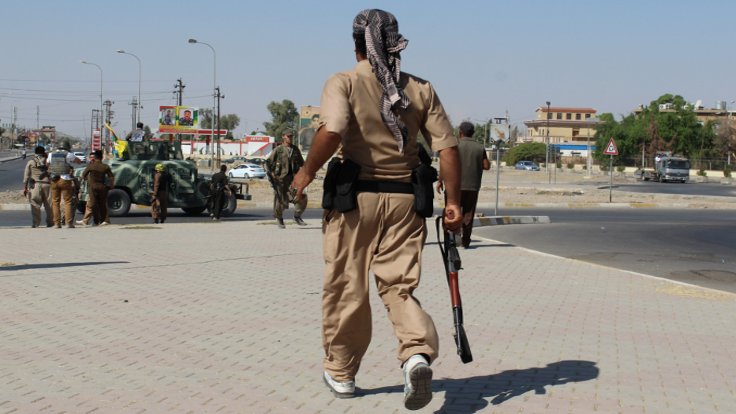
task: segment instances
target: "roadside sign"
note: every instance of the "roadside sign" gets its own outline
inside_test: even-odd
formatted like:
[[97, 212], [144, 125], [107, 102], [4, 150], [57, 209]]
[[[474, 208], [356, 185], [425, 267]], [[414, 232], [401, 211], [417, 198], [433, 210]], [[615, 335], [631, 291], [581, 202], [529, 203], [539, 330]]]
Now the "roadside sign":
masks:
[[607, 144], [606, 148], [603, 152], [604, 154], [609, 155], [617, 155], [619, 154], [613, 137], [611, 137], [608, 144]]

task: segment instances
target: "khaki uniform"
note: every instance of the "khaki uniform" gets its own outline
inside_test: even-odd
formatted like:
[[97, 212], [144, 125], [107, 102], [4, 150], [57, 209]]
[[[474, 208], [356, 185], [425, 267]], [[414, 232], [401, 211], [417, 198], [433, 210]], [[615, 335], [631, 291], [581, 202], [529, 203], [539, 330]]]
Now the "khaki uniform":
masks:
[[[416, 354], [425, 354], [433, 361], [438, 355], [439, 341], [433, 321], [413, 295], [420, 281], [422, 251], [426, 236], [425, 220], [414, 211], [414, 196], [409, 194], [363, 192], [358, 194], [358, 208], [345, 214], [334, 210], [327, 212], [323, 226], [325, 270], [323, 297], [323, 337], [325, 370], [337, 381], [353, 380], [371, 338], [371, 312], [368, 299], [369, 271], [374, 273], [378, 292], [387, 310], [399, 343], [397, 357], [401, 362]], [[416, 136], [420, 131], [432, 149], [437, 151], [457, 145], [450, 122], [430, 83], [402, 72], [400, 85], [411, 101], [411, 106], [400, 114], [408, 130], [408, 139], [401, 155], [394, 138], [382, 120], [378, 104], [382, 91], [368, 61], [364, 59], [351, 71], [336, 74], [327, 81], [321, 99], [321, 125], [342, 137], [341, 156], [360, 164], [360, 180], [410, 182], [412, 169], [419, 164]]]
[[[273, 209], [275, 218], [283, 218], [283, 211], [288, 208], [290, 200], [289, 189], [293, 180], [294, 176], [304, 164], [304, 160], [300, 151], [294, 144], [288, 146], [282, 145], [277, 146], [270, 155], [266, 163], [266, 167], [273, 177], [274, 183], [274, 200]], [[294, 217], [300, 217], [306, 208], [308, 200], [306, 193], [295, 205]]]
[[50, 181], [49, 176], [46, 170], [46, 159], [35, 154], [33, 159], [29, 160], [26, 165], [24, 172], [24, 188], [31, 188], [29, 196], [29, 201], [31, 206], [32, 218], [32, 226], [36, 227], [40, 226], [41, 220], [41, 207], [43, 206], [45, 213], [47, 226], [52, 226], [54, 222], [53, 218], [53, 214], [50, 202]]
[[[54, 221], [57, 227], [61, 227], [62, 221], [61, 203], [63, 198], [64, 206], [64, 217], [66, 224], [70, 227], [74, 227], [74, 206], [73, 201], [76, 190], [72, 176], [73, 168], [69, 161], [76, 158], [66, 151], [62, 150], [49, 154], [47, 161], [49, 172], [52, 178], [51, 183], [51, 199]], [[54, 179], [54, 176], [61, 176], [58, 178]], [[59, 169], [55, 169], [58, 164]]]
[[88, 196], [87, 205], [91, 208], [95, 224], [101, 223], [108, 218], [107, 203], [108, 185], [105, 184], [105, 179], [114, 180], [114, 175], [108, 165], [98, 161], [88, 165], [82, 174], [82, 179], [87, 181]]

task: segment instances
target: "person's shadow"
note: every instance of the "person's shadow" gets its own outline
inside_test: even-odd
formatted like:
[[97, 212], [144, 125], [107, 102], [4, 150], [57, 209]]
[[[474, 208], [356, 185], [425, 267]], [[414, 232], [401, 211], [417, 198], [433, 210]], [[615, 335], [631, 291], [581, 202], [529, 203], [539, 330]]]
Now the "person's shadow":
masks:
[[[436, 413], [476, 413], [487, 407], [489, 403], [493, 405], [499, 405], [508, 400], [533, 390], [537, 394], [546, 394], [545, 387], [591, 380], [597, 378], [600, 372], [595, 362], [580, 360], [566, 360], [548, 364], [544, 367], [536, 367], [519, 370], [509, 370], [496, 374], [466, 378], [432, 380], [432, 392], [446, 391], [442, 407]], [[357, 389], [357, 396], [384, 393], [403, 393], [403, 385], [370, 389]]]

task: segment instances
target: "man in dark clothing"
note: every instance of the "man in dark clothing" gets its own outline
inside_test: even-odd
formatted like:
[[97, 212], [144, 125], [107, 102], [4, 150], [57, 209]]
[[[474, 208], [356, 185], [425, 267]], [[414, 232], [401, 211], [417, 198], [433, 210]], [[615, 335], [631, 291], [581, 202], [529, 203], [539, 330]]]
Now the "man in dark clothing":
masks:
[[[98, 150], [94, 152], [95, 160], [87, 166], [82, 174], [82, 179], [87, 181], [88, 197], [88, 202], [93, 214], [94, 222], [100, 224], [104, 222], [107, 216], [107, 196], [109, 189], [114, 188], [114, 176], [108, 164], [102, 163], [102, 152]], [[106, 185], [106, 177], [108, 180]]]
[[[472, 232], [474, 216], [481, 184], [482, 172], [490, 169], [490, 163], [485, 150], [483, 144], [477, 141], [472, 138], [475, 132], [474, 125], [469, 122], [462, 122], [459, 127], [459, 138], [458, 148], [462, 173], [461, 178], [461, 208], [463, 216], [461, 244], [465, 248], [469, 247]], [[443, 186], [441, 177], [437, 185], [438, 192], [442, 190]]]
[[225, 173], [227, 169], [227, 165], [222, 165], [220, 168], [220, 172], [214, 174], [211, 181], [210, 188], [212, 199], [213, 207], [211, 215], [213, 220], [220, 220], [221, 213], [226, 201], [226, 193], [229, 192], [227, 186], [228, 188], [229, 181]]

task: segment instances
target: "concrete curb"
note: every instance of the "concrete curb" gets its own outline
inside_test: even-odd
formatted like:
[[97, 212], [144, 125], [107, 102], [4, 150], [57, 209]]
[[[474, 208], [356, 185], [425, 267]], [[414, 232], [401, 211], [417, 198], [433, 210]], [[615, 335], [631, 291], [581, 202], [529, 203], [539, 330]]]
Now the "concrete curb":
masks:
[[473, 221], [473, 227], [491, 226], [513, 224], [548, 224], [551, 222], [549, 216], [491, 216], [489, 217], [475, 217]]

